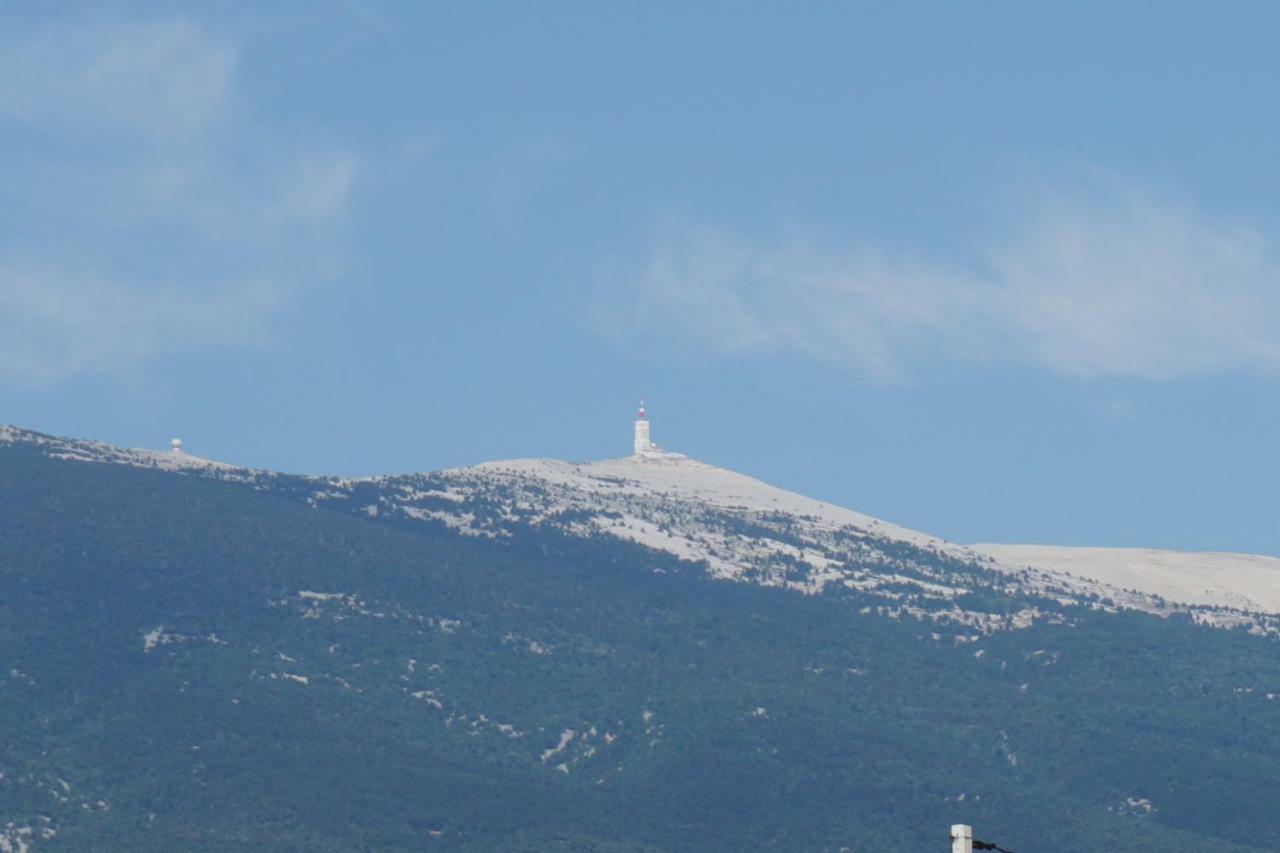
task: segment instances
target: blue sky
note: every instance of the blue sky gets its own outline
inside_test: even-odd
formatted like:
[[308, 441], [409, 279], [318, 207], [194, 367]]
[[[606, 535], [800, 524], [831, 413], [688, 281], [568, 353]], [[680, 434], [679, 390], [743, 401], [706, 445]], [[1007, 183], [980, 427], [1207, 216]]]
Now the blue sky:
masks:
[[1007, 541], [1279, 552], [1280, 386], [1280, 119], [1273, 92], [1280, 61], [1270, 42], [1280, 17], [1271, 5], [1075, 4], [1055, 10], [1016, 4], [398, 4], [292, 4], [124, 4], [0, 11], [0, 423], [157, 448], [179, 434], [198, 455], [281, 470], [356, 474], [429, 469], [523, 455], [585, 459], [626, 454], [637, 397], [648, 395], [657, 441], [708, 461], [959, 541]]

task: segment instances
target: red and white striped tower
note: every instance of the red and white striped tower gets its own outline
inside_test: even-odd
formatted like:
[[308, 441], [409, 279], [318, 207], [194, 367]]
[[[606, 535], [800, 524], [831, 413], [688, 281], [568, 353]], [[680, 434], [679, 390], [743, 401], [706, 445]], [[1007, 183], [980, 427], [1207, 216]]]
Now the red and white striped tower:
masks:
[[635, 423], [634, 434], [634, 454], [640, 454], [650, 451], [653, 447], [650, 437], [650, 426], [647, 416], [644, 400], [641, 399], [640, 406]]

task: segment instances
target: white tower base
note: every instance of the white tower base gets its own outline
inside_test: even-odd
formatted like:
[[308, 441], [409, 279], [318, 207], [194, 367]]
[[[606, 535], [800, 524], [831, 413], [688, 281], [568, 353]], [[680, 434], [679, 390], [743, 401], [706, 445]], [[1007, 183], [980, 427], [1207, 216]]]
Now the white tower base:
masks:
[[650, 425], [647, 419], [640, 419], [635, 422], [634, 441], [634, 454], [641, 454], [652, 450], [653, 446], [650, 437]]

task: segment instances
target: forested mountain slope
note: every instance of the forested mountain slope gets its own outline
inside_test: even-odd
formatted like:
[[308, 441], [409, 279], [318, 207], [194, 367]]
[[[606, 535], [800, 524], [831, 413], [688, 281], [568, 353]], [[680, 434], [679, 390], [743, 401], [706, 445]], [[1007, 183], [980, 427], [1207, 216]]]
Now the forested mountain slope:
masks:
[[[302, 479], [192, 477], [128, 464], [83, 464], [16, 442], [0, 451], [0, 837], [14, 850], [541, 850], [942, 850], [948, 824], [968, 821], [1015, 851], [1267, 850], [1279, 835], [1280, 661], [1274, 639], [1195, 625], [1190, 618], [1077, 606], [1030, 590], [969, 589], [958, 579], [975, 568], [947, 552], [901, 546], [902, 567], [957, 577], [968, 609], [999, 620], [1029, 609], [1059, 615], [988, 633], [912, 611], [886, 611], [885, 586], [829, 585], [817, 590], [715, 581], [713, 568], [617, 536], [577, 535], [558, 525], [515, 524], [495, 537], [468, 535], [442, 520], [362, 510], [384, 487], [355, 483], [330, 501], [305, 499]], [[881, 556], [870, 555], [866, 571], [883, 573]]]

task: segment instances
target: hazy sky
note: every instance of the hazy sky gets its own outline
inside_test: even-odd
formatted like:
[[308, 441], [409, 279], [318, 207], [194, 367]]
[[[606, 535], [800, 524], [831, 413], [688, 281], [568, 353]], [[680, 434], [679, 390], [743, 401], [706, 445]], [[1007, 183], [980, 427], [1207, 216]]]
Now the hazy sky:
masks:
[[626, 454], [637, 397], [648, 396], [656, 440], [672, 449], [955, 540], [1158, 546], [1280, 553], [1280, 187], [1275, 4], [1157, 4], [893, 3], [308, 3], [147, 5], [0, 11], [0, 423], [156, 448], [178, 435], [200, 456], [291, 471], [357, 474], [430, 469], [522, 455], [585, 459]]

